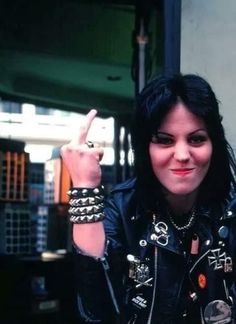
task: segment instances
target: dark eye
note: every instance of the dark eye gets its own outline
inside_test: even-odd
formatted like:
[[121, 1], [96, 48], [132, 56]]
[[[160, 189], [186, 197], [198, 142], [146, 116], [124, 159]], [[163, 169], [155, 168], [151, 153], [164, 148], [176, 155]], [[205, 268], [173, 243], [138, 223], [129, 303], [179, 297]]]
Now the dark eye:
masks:
[[203, 143], [207, 141], [208, 137], [207, 139], [207, 136], [203, 135], [191, 135], [188, 140], [189, 143], [192, 144], [198, 145]]
[[156, 144], [171, 145], [173, 143], [173, 139], [172, 137], [165, 134], [157, 133], [158, 134], [153, 134], [151, 140], [151, 142]]

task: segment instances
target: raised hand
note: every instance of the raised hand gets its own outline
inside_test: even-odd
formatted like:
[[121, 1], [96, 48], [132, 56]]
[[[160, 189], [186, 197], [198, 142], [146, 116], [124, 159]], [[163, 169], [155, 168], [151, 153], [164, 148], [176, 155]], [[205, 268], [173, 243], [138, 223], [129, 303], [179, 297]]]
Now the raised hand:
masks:
[[101, 181], [101, 172], [100, 161], [103, 155], [103, 149], [97, 146], [92, 147], [86, 142], [88, 133], [94, 119], [97, 113], [96, 109], [92, 109], [86, 116], [84, 121], [81, 125], [79, 129], [79, 135], [76, 139], [72, 139], [72, 141], [61, 148], [61, 155], [64, 162], [68, 170], [72, 180], [74, 187], [91, 187], [91, 188], [99, 186]]

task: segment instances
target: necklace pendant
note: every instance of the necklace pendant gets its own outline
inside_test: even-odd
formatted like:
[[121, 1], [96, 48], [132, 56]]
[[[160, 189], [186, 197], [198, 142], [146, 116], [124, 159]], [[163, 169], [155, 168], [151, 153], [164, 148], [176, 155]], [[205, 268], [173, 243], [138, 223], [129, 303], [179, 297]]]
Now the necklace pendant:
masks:
[[186, 231], [184, 230], [180, 233], [182, 233], [182, 238], [185, 238], [186, 236]]

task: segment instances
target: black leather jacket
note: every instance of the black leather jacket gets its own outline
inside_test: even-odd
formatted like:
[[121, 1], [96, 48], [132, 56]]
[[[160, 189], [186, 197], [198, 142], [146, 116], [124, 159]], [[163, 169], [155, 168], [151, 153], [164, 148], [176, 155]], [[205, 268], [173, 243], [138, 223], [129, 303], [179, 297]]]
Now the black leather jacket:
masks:
[[[105, 208], [106, 217], [104, 222], [107, 239], [107, 244], [104, 258], [95, 258], [84, 255], [76, 248], [76, 271], [78, 290], [78, 305], [82, 322], [107, 323], [159, 323], [163, 324], [194, 323], [226, 323], [230, 321], [220, 322], [222, 313], [217, 313], [216, 307], [226, 307], [225, 312], [232, 312], [231, 318], [235, 318], [233, 303], [235, 293], [234, 280], [234, 267], [236, 260], [236, 199], [231, 199], [226, 206], [199, 206], [196, 213], [196, 220], [192, 228], [184, 232], [176, 230], [165, 213], [161, 208], [153, 215], [148, 213], [136, 198], [135, 179], [131, 179], [118, 186], [112, 191]], [[193, 241], [197, 249], [193, 249]]]

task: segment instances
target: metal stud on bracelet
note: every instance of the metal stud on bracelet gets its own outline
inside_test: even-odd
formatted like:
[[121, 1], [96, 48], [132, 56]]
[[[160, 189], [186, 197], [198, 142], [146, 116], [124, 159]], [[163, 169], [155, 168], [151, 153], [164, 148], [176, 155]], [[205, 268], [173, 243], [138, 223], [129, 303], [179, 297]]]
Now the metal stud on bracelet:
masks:
[[82, 207], [70, 207], [68, 211], [70, 215], [80, 216], [85, 215], [90, 215], [96, 213], [102, 212], [104, 208], [104, 204], [102, 203], [94, 205], [93, 205]]
[[102, 211], [101, 213], [97, 213], [89, 215], [80, 216], [72, 215], [70, 217], [70, 221], [74, 224], [82, 224], [98, 222], [103, 220], [105, 216], [105, 215]]
[[104, 187], [102, 186], [98, 186], [100, 187], [92, 188], [71, 188], [67, 193], [70, 197], [71, 198], [78, 198], [93, 197], [97, 195], [104, 195]]
[[69, 205], [73, 207], [86, 206], [88, 206], [98, 204], [103, 202], [104, 198], [104, 196], [102, 195], [98, 196], [84, 198], [80, 198], [76, 199], [77, 198], [71, 198], [69, 202]]

